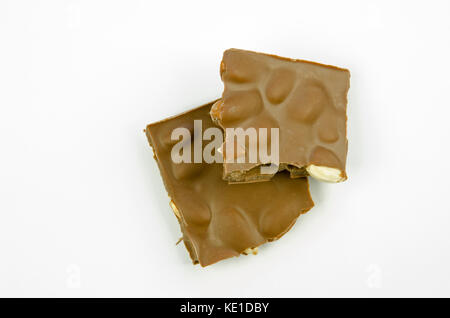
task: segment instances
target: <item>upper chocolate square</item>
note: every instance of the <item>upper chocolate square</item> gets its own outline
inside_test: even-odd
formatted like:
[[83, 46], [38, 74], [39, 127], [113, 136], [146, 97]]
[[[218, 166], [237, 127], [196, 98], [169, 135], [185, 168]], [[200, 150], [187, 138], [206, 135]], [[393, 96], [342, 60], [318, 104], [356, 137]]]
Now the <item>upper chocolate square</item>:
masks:
[[[224, 52], [220, 70], [221, 77], [224, 83], [223, 97], [211, 109], [211, 118], [223, 128], [279, 128], [279, 163], [278, 170], [289, 170], [292, 177], [309, 175], [325, 181], [338, 182], [347, 179], [345, 170], [347, 151], [347, 138], [346, 133], [347, 117], [346, 112], [350, 75], [348, 70], [332, 66], [300, 60], [289, 59], [271, 55], [235, 49], [231, 49]], [[223, 178], [230, 182], [249, 182], [270, 180], [274, 174], [261, 174], [259, 167], [266, 162], [259, 162], [230, 163], [224, 162]], [[269, 136], [269, 144], [273, 142]]]

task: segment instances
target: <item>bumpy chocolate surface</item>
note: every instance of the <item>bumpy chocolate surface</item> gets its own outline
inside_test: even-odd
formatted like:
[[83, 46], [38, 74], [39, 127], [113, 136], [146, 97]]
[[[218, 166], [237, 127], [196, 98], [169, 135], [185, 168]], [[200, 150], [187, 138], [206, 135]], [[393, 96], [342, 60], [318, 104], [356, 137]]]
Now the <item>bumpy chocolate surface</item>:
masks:
[[[253, 184], [243, 184], [231, 185], [222, 179], [222, 163], [185, 163], [175, 164], [171, 158], [171, 147], [179, 141], [171, 141], [171, 132], [178, 127], [187, 128], [191, 133], [193, 145], [194, 139], [194, 120], [202, 120], [203, 130], [214, 126], [209, 114], [211, 103], [180, 115], [147, 126], [146, 134], [152, 147], [167, 191], [171, 200], [171, 205], [180, 224], [184, 242], [194, 263], [200, 263], [203, 267], [224, 259], [239, 255], [266, 242], [278, 239], [291, 228], [300, 214], [309, 210], [314, 205], [309, 193], [309, 186], [306, 178], [291, 179], [288, 174], [280, 173], [268, 182]], [[210, 142], [206, 141], [203, 146]]]
[[[279, 128], [280, 170], [286, 169], [290, 171], [293, 178], [307, 174], [305, 168], [309, 165], [334, 168], [340, 171], [340, 182], [347, 178], [345, 171], [347, 148], [346, 125], [347, 118], [346, 111], [350, 74], [348, 70], [301, 60], [294, 60], [271, 55], [235, 49], [224, 51], [220, 71], [224, 86], [223, 98], [212, 107], [211, 114], [214, 121], [224, 128]], [[270, 179], [273, 175], [260, 176], [258, 167], [262, 162], [247, 163], [224, 163], [224, 179], [233, 182], [263, 181]]]

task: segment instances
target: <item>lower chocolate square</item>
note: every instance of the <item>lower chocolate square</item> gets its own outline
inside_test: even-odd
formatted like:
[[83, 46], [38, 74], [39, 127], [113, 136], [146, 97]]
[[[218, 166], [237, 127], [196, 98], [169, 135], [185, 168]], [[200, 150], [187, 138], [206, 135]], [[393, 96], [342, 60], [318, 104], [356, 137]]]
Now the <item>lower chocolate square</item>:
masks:
[[203, 147], [210, 141], [203, 141], [202, 135], [197, 137], [194, 132], [194, 119], [202, 122], [202, 131], [215, 126], [210, 117], [209, 112], [213, 102], [182, 114], [147, 126], [146, 134], [151, 145], [170, 199], [170, 204], [180, 224], [184, 243], [194, 263], [204, 266], [210, 265], [224, 259], [242, 254], [255, 253], [257, 247], [264, 243], [278, 239], [292, 227], [299, 215], [308, 211], [314, 204], [310, 196], [307, 178], [291, 179], [287, 173], [278, 173], [268, 182], [248, 184], [229, 184], [222, 179], [222, 163], [184, 163], [174, 163], [171, 156], [172, 147], [180, 141], [170, 139], [175, 128], [187, 128], [191, 135], [190, 145], [193, 151], [194, 138], [201, 138]]

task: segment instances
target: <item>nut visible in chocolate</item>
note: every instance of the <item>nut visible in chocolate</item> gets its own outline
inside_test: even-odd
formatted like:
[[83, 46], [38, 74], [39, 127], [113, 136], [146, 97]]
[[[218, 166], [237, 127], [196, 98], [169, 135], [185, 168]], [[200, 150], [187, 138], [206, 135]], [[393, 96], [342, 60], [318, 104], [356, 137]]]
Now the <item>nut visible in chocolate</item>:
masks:
[[[208, 128], [215, 127], [208, 113], [213, 102], [182, 114], [147, 126], [146, 133], [149, 142], [152, 147], [166, 189], [170, 198], [170, 205], [180, 225], [184, 243], [194, 264], [206, 266], [230, 257], [257, 253], [257, 246], [278, 239], [292, 227], [299, 215], [311, 209], [314, 204], [310, 196], [307, 178], [291, 179], [287, 173], [279, 173], [268, 182], [253, 184], [241, 184], [231, 185], [222, 179], [222, 164], [202, 162], [198, 163], [173, 162], [171, 156], [172, 148], [178, 141], [171, 138], [173, 131], [178, 128], [186, 128], [190, 133], [189, 145], [193, 148], [194, 144], [199, 145], [198, 139], [204, 134], [194, 134], [194, 120], [201, 120], [203, 133]], [[204, 148], [207, 142], [202, 139], [200, 145]]]
[[[267, 161], [236, 163], [224, 162], [223, 178], [231, 183], [253, 182], [270, 180], [274, 176], [276, 171], [288, 170], [292, 178], [309, 175], [323, 181], [338, 182], [348, 179], [345, 170], [347, 151], [346, 123], [347, 119], [346, 111], [350, 74], [348, 70], [332, 66], [307, 61], [290, 59], [266, 54], [235, 49], [231, 49], [224, 52], [220, 70], [221, 77], [224, 83], [224, 90], [222, 99], [215, 103], [210, 112], [212, 119], [226, 131], [227, 128], [279, 128], [279, 162], [278, 169], [272, 173], [263, 173], [260, 169]], [[268, 135], [269, 143], [274, 141]], [[224, 150], [228, 139], [226, 135]], [[251, 145], [246, 143], [245, 150]]]

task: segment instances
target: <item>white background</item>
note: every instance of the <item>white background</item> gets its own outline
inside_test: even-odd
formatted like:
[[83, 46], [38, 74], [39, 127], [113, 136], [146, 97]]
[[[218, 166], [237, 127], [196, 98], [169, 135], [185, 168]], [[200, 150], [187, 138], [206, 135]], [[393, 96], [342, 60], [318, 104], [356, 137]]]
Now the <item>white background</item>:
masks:
[[[209, 297], [392, 296], [450, 296], [450, 207], [449, 167], [450, 109], [450, 1], [179, 1], [0, 1], [0, 296], [120, 296]], [[260, 248], [259, 255], [230, 259], [206, 268], [192, 265], [183, 245], [174, 246], [181, 234], [143, 131], [147, 124], [218, 98], [223, 87], [219, 77], [219, 65], [223, 51], [231, 46], [348, 67], [352, 74], [348, 108], [349, 132], [348, 180], [340, 185], [312, 182], [311, 189], [316, 206], [280, 240]]]

